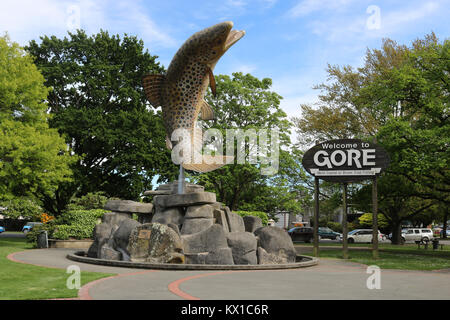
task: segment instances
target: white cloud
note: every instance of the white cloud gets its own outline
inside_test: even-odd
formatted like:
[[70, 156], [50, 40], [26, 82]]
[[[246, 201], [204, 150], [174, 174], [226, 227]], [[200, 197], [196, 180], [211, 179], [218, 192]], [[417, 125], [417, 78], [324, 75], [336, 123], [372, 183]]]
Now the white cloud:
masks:
[[291, 17], [297, 17], [306, 16], [314, 12], [319, 11], [333, 10], [347, 6], [356, 0], [302, 0], [295, 6], [289, 10], [287, 15]]
[[429, 17], [434, 14], [439, 12], [441, 6], [439, 2], [435, 1], [430, 2], [422, 3], [420, 7], [415, 7], [408, 9], [389, 12], [387, 14], [381, 11], [381, 28], [386, 31], [393, 31], [403, 27], [406, 27], [411, 24]]
[[253, 65], [242, 64], [234, 67], [233, 68], [233, 72], [241, 72], [245, 74], [250, 73], [252, 73], [257, 70], [257, 67]]
[[15, 0], [3, 5], [0, 11], [0, 32], [8, 31], [12, 40], [24, 45], [32, 39], [37, 39], [43, 35], [49, 35], [64, 36], [73, 25], [75, 14], [79, 13], [79, 26], [90, 34], [98, 32], [102, 29], [121, 34], [126, 32], [130, 34], [140, 34], [145, 42], [159, 47], [174, 47], [177, 43], [168, 33], [163, 31], [145, 12], [144, 7], [138, 2], [131, 4], [125, 1], [99, 0], [39, 0]]
[[419, 7], [414, 3], [409, 7], [399, 10], [393, 10], [389, 11], [385, 6], [380, 6], [380, 28], [376, 29], [368, 29], [367, 22], [371, 15], [364, 11], [359, 14], [347, 15], [337, 15], [329, 16], [328, 19], [313, 19], [306, 24], [313, 34], [322, 37], [328, 41], [342, 45], [351, 42], [357, 48], [365, 46], [364, 41], [367, 39], [377, 39], [385, 37], [389, 37], [395, 33], [413, 28], [417, 23], [425, 21], [437, 13], [438, 13], [442, 6], [437, 0], [432, 2], [422, 3]]

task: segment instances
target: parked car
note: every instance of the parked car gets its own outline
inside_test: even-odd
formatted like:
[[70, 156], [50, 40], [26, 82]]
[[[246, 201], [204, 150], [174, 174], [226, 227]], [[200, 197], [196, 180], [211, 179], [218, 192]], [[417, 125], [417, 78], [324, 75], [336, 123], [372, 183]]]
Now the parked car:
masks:
[[336, 232], [329, 228], [325, 227], [319, 227], [318, 230], [319, 239], [327, 239], [336, 240], [340, 240], [342, 239], [342, 235], [340, 233]]
[[6, 231], [4, 227], [0, 226], [0, 233], [5, 232]]
[[[385, 237], [388, 237], [386, 238], [392, 241], [393, 234], [391, 233]], [[403, 228], [401, 231], [401, 233], [402, 235], [405, 231], [406, 233], [407, 228]]]
[[405, 241], [417, 241], [428, 242], [434, 239], [433, 231], [431, 229], [427, 228], [407, 228], [404, 233], [402, 231], [402, 240]]
[[[450, 237], [450, 228], [447, 228], [446, 233], [447, 237]], [[444, 232], [443, 228], [440, 232], [441, 233], [437, 236], [443, 237]]]
[[443, 228], [441, 227], [433, 227], [432, 229], [434, 237], [438, 237], [441, 236]]
[[27, 233], [32, 230], [33, 227], [37, 225], [41, 225], [44, 223], [38, 222], [29, 222], [25, 224], [22, 229], [22, 232], [26, 234]]
[[307, 243], [311, 242], [314, 236], [314, 233], [313, 228], [309, 227], [295, 227], [287, 231], [293, 241], [303, 241]]
[[[372, 229], [355, 229], [348, 233], [348, 243], [371, 243], [372, 241], [372, 236], [373, 232]], [[383, 235], [379, 230], [378, 233], [378, 240], [381, 241], [385, 240], [385, 235]]]

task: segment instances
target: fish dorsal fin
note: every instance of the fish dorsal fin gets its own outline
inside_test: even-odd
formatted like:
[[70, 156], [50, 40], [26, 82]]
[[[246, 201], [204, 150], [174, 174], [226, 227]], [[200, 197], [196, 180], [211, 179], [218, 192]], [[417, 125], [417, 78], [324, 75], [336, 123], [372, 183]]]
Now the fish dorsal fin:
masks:
[[201, 118], [204, 120], [214, 120], [214, 112], [211, 106], [204, 100], [202, 100], [201, 111]]
[[163, 75], [157, 74], [159, 75], [147, 75], [143, 77], [142, 82], [143, 80], [143, 85], [146, 96], [150, 103], [155, 107], [157, 107], [161, 105], [161, 85], [164, 80], [165, 80], [165, 76]]
[[215, 78], [213, 74], [212, 69], [209, 67], [207, 67], [207, 69], [209, 77], [209, 84], [211, 88], [211, 90], [214, 96], [216, 96], [216, 85]]

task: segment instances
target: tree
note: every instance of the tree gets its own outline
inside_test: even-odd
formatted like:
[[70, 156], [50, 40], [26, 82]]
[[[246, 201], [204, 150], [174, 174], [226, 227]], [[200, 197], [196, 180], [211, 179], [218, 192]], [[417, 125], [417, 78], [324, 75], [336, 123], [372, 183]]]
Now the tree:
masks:
[[450, 53], [448, 40], [441, 43], [433, 33], [422, 39], [414, 41], [410, 47], [405, 46], [388, 39], [383, 41], [382, 50], [368, 50], [364, 66], [360, 68], [329, 66], [328, 71], [330, 83], [322, 84], [315, 88], [322, 90], [318, 107], [303, 106], [303, 116], [294, 120], [298, 133], [302, 138], [298, 143], [304, 146], [313, 141], [335, 138], [353, 138], [372, 139], [376, 137], [378, 143], [385, 147], [391, 158], [391, 163], [383, 179], [392, 183], [379, 190], [380, 198], [390, 199], [395, 198], [396, 202], [385, 206], [392, 208], [389, 210], [395, 234], [399, 233], [401, 222], [426, 210], [438, 202], [448, 206], [450, 191], [449, 161], [450, 125], [448, 120]]
[[[271, 79], [265, 78], [261, 80], [249, 74], [233, 73], [232, 77], [225, 75], [216, 75], [216, 87], [217, 94], [214, 98], [210, 93], [205, 98], [214, 110], [216, 120], [201, 124], [206, 129], [212, 128], [220, 130], [225, 138], [226, 129], [239, 129], [244, 130], [277, 129], [280, 134], [280, 145], [285, 148], [290, 145], [289, 130], [291, 125], [280, 105], [281, 96], [269, 90], [272, 84]], [[233, 210], [262, 211], [273, 214], [276, 210], [293, 209], [297, 200], [289, 188], [281, 183], [280, 175], [270, 176], [261, 175], [261, 164], [246, 164], [230, 164], [212, 172], [193, 176], [193, 179], [204, 185], [206, 189], [216, 192], [219, 201], [223, 202]], [[280, 162], [290, 156], [288, 152], [280, 151]], [[247, 149], [246, 154], [247, 159], [249, 154]]]
[[64, 143], [64, 139], [60, 137], [56, 129], [50, 129], [48, 123], [50, 117], [46, 112], [47, 106], [44, 102], [47, 97], [48, 90], [44, 85], [44, 79], [34, 64], [32, 58], [15, 43], [11, 42], [8, 36], [0, 37], [0, 200], [7, 200], [22, 197], [40, 200], [46, 196], [52, 196], [60, 183], [70, 181], [71, 177], [70, 165], [77, 157], [71, 157], [69, 147]]
[[[373, 213], [366, 213], [362, 215], [361, 215], [358, 220], [359, 220], [359, 224], [364, 227], [370, 227], [371, 229], [373, 222]], [[378, 214], [377, 219], [378, 217], [378, 226], [380, 229], [384, 229], [388, 227], [388, 225], [389, 225], [387, 220], [382, 214]]]
[[160, 112], [150, 108], [144, 93], [141, 80], [144, 74], [163, 72], [163, 68], [156, 61], [156, 57], [145, 51], [143, 42], [132, 36], [125, 35], [122, 39], [118, 36], [110, 36], [105, 30], [88, 37], [84, 31], [79, 30], [63, 38], [43, 36], [40, 44], [33, 40], [26, 49], [36, 58], [36, 63], [46, 79], [46, 85], [52, 88], [48, 98], [49, 111], [53, 116], [50, 124], [66, 136], [66, 140], [80, 159], [74, 166], [75, 182], [71, 185], [61, 185], [55, 199], [49, 199], [49, 206], [58, 211], [62, 210], [74, 194], [81, 196], [91, 192], [104, 191], [106, 196], [130, 199], [135, 199], [146, 189], [151, 188], [151, 181], [156, 175], [161, 180], [175, 177], [177, 171], [172, 162], [164, 141], [165, 134]]

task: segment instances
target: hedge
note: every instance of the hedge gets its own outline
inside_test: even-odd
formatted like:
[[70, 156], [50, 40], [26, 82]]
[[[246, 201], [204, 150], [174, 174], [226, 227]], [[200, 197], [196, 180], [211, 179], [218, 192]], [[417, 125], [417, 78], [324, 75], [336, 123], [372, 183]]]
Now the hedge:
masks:
[[265, 212], [257, 211], [234, 211], [234, 212], [242, 217], [247, 216], [255, 216], [261, 218], [263, 226], [267, 226], [268, 224], [268, 216]]

